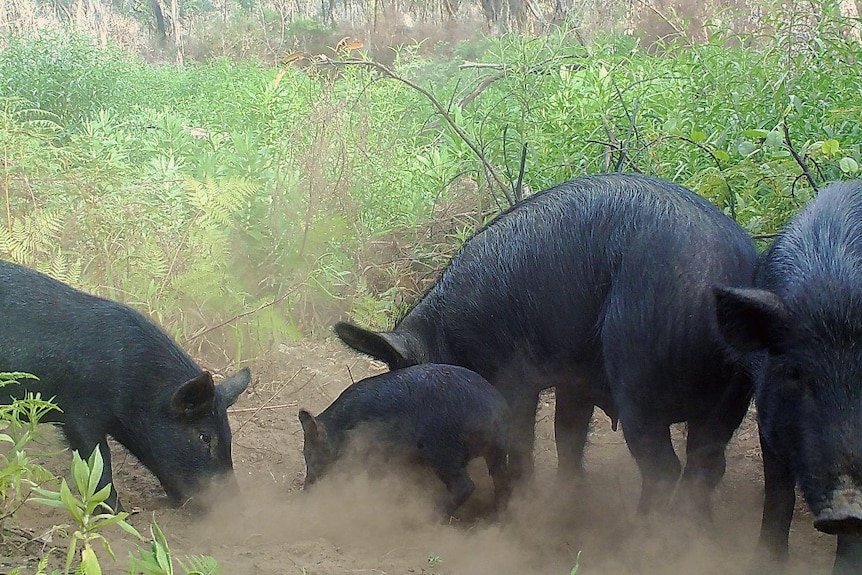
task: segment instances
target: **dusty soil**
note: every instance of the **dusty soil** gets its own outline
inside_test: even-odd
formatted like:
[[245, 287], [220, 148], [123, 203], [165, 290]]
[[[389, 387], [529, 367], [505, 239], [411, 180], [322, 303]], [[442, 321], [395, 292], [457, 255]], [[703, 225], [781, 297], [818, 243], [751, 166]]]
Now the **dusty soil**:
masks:
[[[493, 493], [484, 465], [478, 460], [470, 468], [478, 489], [452, 525], [439, 525], [432, 521], [432, 504], [443, 488], [425, 474], [393, 474], [371, 478], [361, 468], [344, 468], [309, 492], [300, 491], [303, 478], [302, 435], [296, 414], [300, 406], [319, 413], [352, 381], [383, 371], [383, 366], [351, 352], [334, 341], [291, 345], [251, 363], [254, 383], [233, 408], [234, 462], [242, 493], [205, 515], [167, 508], [162, 490], [147, 470], [117, 447], [114, 452], [114, 475], [124, 504], [139, 511], [129, 520], [143, 533], [154, 516], [167, 535], [176, 556], [207, 554], [217, 557], [226, 574], [283, 574], [316, 575], [353, 573], [388, 574], [570, 574], [580, 551], [580, 574], [729, 574], [742, 572], [755, 549], [762, 501], [762, 472], [755, 424], [750, 414], [728, 449], [728, 473], [714, 495], [714, 526], [692, 525], [671, 514], [662, 518], [638, 519], [634, 515], [640, 480], [621, 433], [612, 431], [606, 417], [597, 410], [586, 456], [587, 479], [580, 483], [557, 480], [553, 429], [553, 394], [545, 395], [537, 417], [536, 482], [518, 493], [507, 511], [494, 522], [486, 518]], [[15, 516], [19, 533], [0, 544], [0, 574], [15, 565], [32, 565], [45, 546], [64, 547], [64, 539], [45, 533], [67, 519], [53, 509], [28, 504]], [[830, 573], [834, 539], [814, 531], [810, 515], [798, 504], [792, 531], [790, 573]], [[118, 529], [111, 538], [122, 560], [107, 571], [122, 574], [128, 549]], [[48, 462], [59, 474], [68, 467], [69, 455], [61, 455]], [[681, 441], [685, 431], [677, 429], [676, 440]]]

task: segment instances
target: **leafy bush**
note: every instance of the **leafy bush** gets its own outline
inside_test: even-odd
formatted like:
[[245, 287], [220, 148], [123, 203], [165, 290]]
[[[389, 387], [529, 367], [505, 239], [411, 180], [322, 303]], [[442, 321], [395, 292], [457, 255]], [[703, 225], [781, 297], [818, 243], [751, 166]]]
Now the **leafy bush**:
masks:
[[29, 102], [36, 108], [55, 116], [61, 125], [73, 125], [90, 118], [111, 103], [115, 95], [124, 83], [129, 80], [128, 68], [118, 50], [99, 50], [88, 37], [69, 32], [46, 32], [39, 33], [36, 37], [20, 38], [11, 38], [4, 50], [0, 51], [0, 75], [3, 79], [5, 97], [16, 96]]
[[[389, 70], [343, 53], [340, 61], [275, 68], [223, 59], [183, 67], [147, 65], [111, 50], [101, 51], [75, 36], [60, 36], [55, 49], [42, 39], [18, 40], [0, 58], [0, 81], [15, 87], [4, 107], [0, 137], [6, 159], [0, 170], [7, 210], [0, 240], [1, 255], [46, 270], [74, 284], [142, 308], [188, 345], [231, 348], [247, 357], [268, 349], [272, 344], [323, 329], [346, 312], [384, 328], [416, 296], [471, 232], [519, 197], [578, 175], [613, 170], [640, 171], [679, 181], [707, 197], [754, 234], [772, 235], [825, 181], [858, 175], [860, 161], [859, 97], [862, 75], [844, 63], [860, 58], [860, 43], [844, 40], [844, 25], [827, 3], [810, 5], [812, 13], [785, 14], [777, 4], [763, 8], [770, 17], [766, 34], [739, 36], [718, 21], [709, 24], [706, 41], [696, 43], [679, 35], [646, 51], [633, 36], [604, 36], [584, 45], [568, 27], [540, 37], [510, 34], [467, 45], [469, 63], [421, 58], [418, 44], [401, 48]], [[75, 80], [71, 92], [59, 98], [57, 85]]]

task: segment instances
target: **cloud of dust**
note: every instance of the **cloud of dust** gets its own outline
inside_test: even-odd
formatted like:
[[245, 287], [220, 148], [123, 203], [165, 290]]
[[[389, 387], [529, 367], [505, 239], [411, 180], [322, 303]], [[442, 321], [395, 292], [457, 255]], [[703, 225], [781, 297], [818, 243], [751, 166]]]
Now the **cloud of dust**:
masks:
[[469, 469], [478, 489], [459, 513], [461, 520], [448, 525], [436, 524], [433, 513], [434, 501], [443, 494], [443, 486], [430, 472], [370, 474], [353, 465], [341, 465], [309, 491], [285, 491], [265, 482], [243, 485], [243, 497], [220, 507], [185, 533], [195, 540], [208, 543], [229, 573], [402, 573], [496, 575], [535, 573], [570, 573], [581, 550], [580, 574], [655, 574], [722, 573], [743, 570], [753, 550], [756, 528], [743, 537], [733, 517], [727, 525], [706, 526], [693, 524], [673, 515], [636, 519], [634, 512], [637, 493], [623, 493], [618, 481], [589, 474], [585, 480], [562, 483], [547, 473], [516, 493], [506, 511], [495, 521], [488, 518], [494, 491], [483, 464], [475, 461]]

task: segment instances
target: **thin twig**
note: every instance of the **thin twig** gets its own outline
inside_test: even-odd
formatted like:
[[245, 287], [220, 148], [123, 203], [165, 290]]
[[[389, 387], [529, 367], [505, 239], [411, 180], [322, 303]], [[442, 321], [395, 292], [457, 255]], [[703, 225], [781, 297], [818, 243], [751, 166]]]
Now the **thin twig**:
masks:
[[399, 75], [388, 67], [378, 62], [358, 59], [334, 60], [325, 57], [322, 62], [330, 65], [339, 66], [359, 65], [373, 68], [392, 79], [400, 82], [417, 91], [428, 99], [440, 115], [452, 129], [474, 153], [483, 165], [487, 172], [501, 189], [507, 190], [508, 186], [503, 181], [496, 169], [488, 160], [479, 148], [456, 122], [449, 112], [429, 91], [415, 83]]
[[498, 73], [487, 76], [477, 85], [475, 89], [462, 98], [458, 104], [460, 108], [464, 108], [474, 99], [478, 96], [493, 83], [505, 77], [507, 72], [503, 71]]
[[296, 406], [298, 402], [293, 402], [289, 404], [282, 404], [262, 407], [242, 408], [236, 409], [232, 408], [227, 410], [227, 413], [232, 414], [251, 412], [255, 412], [256, 413], [263, 410], [267, 410], [282, 409]]
[[263, 304], [252, 310], [248, 310], [240, 313], [222, 322], [210, 327], [205, 327], [196, 333], [183, 340], [183, 343], [186, 344], [208, 333], [231, 323], [243, 317], [251, 315], [276, 304], [282, 301], [297, 291], [302, 284], [301, 283], [296, 285], [288, 291], [269, 302]]
[[642, 0], [639, 3], [653, 12], [671, 28], [676, 35], [684, 39], [689, 46], [693, 45], [687, 34], [668, 17], [658, 9], [650, 2]]
[[[506, 177], [509, 182], [513, 182], [513, 178], [509, 168], [507, 143], [508, 141], [508, 132], [509, 124], [505, 124], [503, 127], [502, 136], [503, 166], [506, 172]], [[510, 207], [515, 204], [516, 198], [509, 194], [509, 189], [504, 189], [503, 192]]]
[[786, 116], [782, 120], [785, 143], [797, 163], [802, 169], [804, 175], [815, 192], [819, 192], [819, 188], [811, 173], [807, 163], [804, 158], [801, 157], [793, 146], [790, 136]]
[[245, 425], [255, 418], [257, 414], [265, 408], [275, 397], [279, 395], [286, 386], [293, 382], [296, 377], [302, 372], [303, 368], [300, 368], [293, 376], [278, 388], [272, 396], [261, 405], [254, 409], [254, 413], [239, 425], [233, 433], [233, 435], [238, 435], [241, 430], [245, 427]]
[[158, 292], [163, 291], [168, 282], [171, 277], [182, 248], [186, 243], [190, 234], [191, 229], [197, 218], [197, 215], [190, 220], [180, 241], [178, 242], [170, 264], [168, 269], [159, 287]]
[[514, 193], [516, 202], [520, 202], [523, 198], [523, 178], [525, 174], [525, 167], [528, 148], [527, 142], [522, 145], [522, 150], [517, 180], [514, 190]]

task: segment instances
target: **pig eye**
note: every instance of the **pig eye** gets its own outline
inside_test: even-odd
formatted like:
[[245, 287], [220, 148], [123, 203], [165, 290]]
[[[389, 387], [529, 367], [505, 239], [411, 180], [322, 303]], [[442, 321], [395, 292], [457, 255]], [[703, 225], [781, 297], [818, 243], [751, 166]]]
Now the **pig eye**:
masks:
[[201, 433], [199, 436], [199, 440], [203, 443], [207, 445], [211, 443], [211, 436], [205, 433]]

